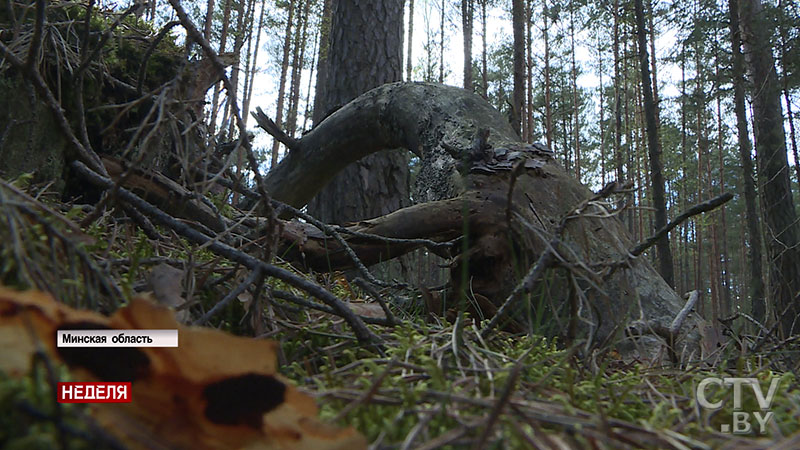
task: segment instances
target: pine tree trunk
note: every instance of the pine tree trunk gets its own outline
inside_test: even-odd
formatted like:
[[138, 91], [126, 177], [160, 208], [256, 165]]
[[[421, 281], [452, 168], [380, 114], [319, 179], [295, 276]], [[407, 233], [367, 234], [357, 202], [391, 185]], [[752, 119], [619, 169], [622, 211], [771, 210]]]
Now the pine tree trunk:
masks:
[[474, 0], [462, 0], [461, 3], [463, 33], [463, 40], [464, 48], [463, 53], [464, 59], [463, 63], [464, 67], [463, 74], [463, 88], [469, 91], [474, 91], [473, 83], [472, 58], [472, 48], [473, 20]]
[[548, 21], [549, 10], [547, 4], [547, 0], [543, 0], [543, 27], [542, 29], [544, 45], [544, 54], [545, 110], [545, 129], [546, 143], [549, 150], [553, 151], [553, 125], [551, 97], [550, 51]]
[[[719, 261], [721, 261], [722, 267], [719, 273], [719, 277], [721, 285], [723, 305], [722, 310], [722, 314], [726, 316], [732, 313], [732, 307], [730, 283], [731, 279], [729, 267], [729, 256], [727, 242], [728, 235], [727, 231], [726, 208], [724, 204], [719, 211], [721, 244]], [[719, 193], [724, 192], [726, 188], [725, 183], [724, 145], [725, 139], [723, 128], [722, 103], [721, 94], [719, 87], [722, 81], [720, 67], [719, 44], [720, 40], [717, 36], [715, 47], [715, 58], [716, 62], [715, 69], [718, 88], [716, 98], [717, 120], [717, 141], [719, 181]]]
[[798, 232], [797, 217], [792, 197], [781, 107], [780, 92], [770, 41], [771, 31], [760, 0], [742, 0], [739, 5], [739, 16], [746, 59], [754, 89], [752, 98], [759, 182], [763, 187], [760, 192], [765, 218], [767, 246], [770, 265], [770, 298], [774, 301], [777, 317], [780, 322], [783, 336], [788, 337], [800, 331], [800, 326], [797, 322], [800, 315], [800, 307], [797, 296], [800, 291], [800, 250], [798, 246]]
[[487, 4], [488, 0], [481, 0], [482, 31], [482, 50], [481, 54], [482, 64], [481, 70], [482, 74], [482, 97], [487, 100], [488, 96], [488, 78], [487, 55]]
[[[653, 200], [655, 211], [655, 228], [659, 229], [667, 224], [667, 216], [663, 170], [661, 160], [656, 113], [657, 106], [654, 101], [653, 91], [651, 85], [651, 79], [643, 5], [643, 0], [635, 0], [635, 10], [640, 64], [645, 117], [647, 129], [647, 138], [650, 168], [652, 180]], [[656, 243], [657, 250], [659, 271], [667, 284], [674, 287], [674, 279], [672, 255], [668, 236], [665, 236]]]
[[412, 81], [413, 59], [412, 59], [414, 20], [414, 0], [409, 0], [409, 9], [408, 30], [407, 53], [406, 72], [407, 70], [407, 81]]
[[[779, 26], [779, 32], [781, 40], [781, 62], [783, 86], [782, 86], [784, 98], [786, 106], [787, 119], [790, 133], [790, 141], [794, 162], [794, 166], [797, 184], [800, 186], [800, 156], [798, 152], [796, 133], [794, 122], [794, 114], [792, 108], [792, 104], [790, 96], [789, 79], [789, 74], [787, 71], [787, 47], [789, 39], [786, 28], [782, 22]], [[783, 6], [780, 0], [777, 5], [779, 9]]]
[[[232, 0], [225, 0], [225, 5], [223, 11], [223, 17], [222, 28], [220, 38], [220, 44], [218, 53], [225, 53], [226, 51], [227, 38], [229, 30], [230, 14]], [[220, 93], [219, 83], [216, 83], [214, 89], [211, 106], [211, 117], [209, 123], [209, 134], [213, 136], [215, 132], [217, 118]]]
[[[403, 16], [403, 0], [374, 0], [369, 2], [333, 2], [331, 12], [331, 26], [329, 36], [325, 78], [318, 78], [315, 118], [325, 117], [362, 93], [383, 83], [402, 80]], [[308, 205], [309, 213], [326, 222], [337, 223], [370, 218], [386, 214], [407, 205], [409, 200], [408, 179], [408, 153], [390, 150], [371, 155], [349, 166], [335, 177]]]
[[445, 12], [446, 4], [445, 0], [442, 0], [441, 5], [440, 16], [439, 57], [439, 76], [438, 83], [444, 83], [444, 59], [445, 25]]
[[534, 72], [532, 53], [532, 11], [533, 9], [532, 0], [526, 0], [526, 40], [525, 44], [526, 52], [526, 100], [524, 109], [526, 113], [524, 119], [526, 132], [524, 133], [523, 140], [532, 144], [534, 127], [533, 116], [533, 70]]
[[290, 98], [286, 129], [287, 132], [291, 137], [297, 133], [297, 117], [299, 109], [301, 75], [304, 68], [305, 58], [305, 51], [307, 44], [307, 30], [309, 18], [309, 8], [312, 1], [306, 0], [303, 11], [295, 38], [293, 67], [290, 91]]
[[332, 17], [332, 0], [324, 0], [320, 28], [316, 84], [313, 111], [313, 124], [321, 122], [329, 112], [326, 108], [324, 104], [326, 100], [323, 98], [324, 84], [326, 82], [328, 69], [328, 56], [330, 52], [330, 37]]
[[524, 0], [512, 0], [513, 56], [513, 82], [512, 115], [511, 120], [512, 126], [517, 133], [522, 137], [522, 124], [524, 97], [524, 59], [525, 55], [524, 46], [525, 40], [524, 29], [525, 15]]
[[[239, 82], [241, 54], [245, 36], [249, 36], [251, 33], [246, 33], [245, 26], [247, 22], [245, 18], [251, 16], [245, 9], [245, 5], [251, 5], [253, 1], [238, 0], [236, 7], [237, 17], [236, 31], [234, 38], [234, 52], [236, 62], [232, 67], [230, 81], [234, 91], [227, 93], [227, 105], [223, 119], [223, 124], [228, 122], [228, 138], [232, 138], [234, 134], [235, 124], [236, 121], [231, 118], [235, 109], [234, 105], [237, 101], [237, 97], [239, 92]], [[237, 162], [237, 173], [243, 165], [243, 154], [240, 152]]]
[[[614, 91], [615, 137], [614, 146], [615, 173], [617, 182], [624, 182], [624, 176], [621, 144], [622, 136], [622, 101], [621, 96], [622, 85], [621, 80], [622, 76], [621, 72], [620, 49], [620, 32], [619, 19], [620, 9], [619, 0], [614, 0], [614, 6], [613, 43], [614, 65]], [[547, 41], [545, 38], [545, 52], [547, 52]], [[547, 60], [545, 66], [547, 71]]]
[[315, 33], [313, 54], [309, 76], [305, 101], [305, 107], [303, 123], [302, 129], [308, 129], [308, 124], [311, 120], [312, 112], [312, 96], [315, 71], [317, 67], [319, 52], [318, 48], [320, 43], [320, 31], [321, 26], [318, 26]]
[[252, 64], [249, 76], [249, 81], [247, 84], [247, 88], [245, 96], [245, 100], [243, 106], [244, 115], [243, 120], [246, 126], [249, 115], [250, 117], [249, 111], [250, 103], [252, 96], [255, 75], [257, 71], [257, 67], [260, 44], [260, 38], [263, 28], [266, 6], [266, 0], [262, 0], [261, 9], [255, 43], [255, 47], [253, 50]]
[[570, 27], [571, 67], [571, 80], [572, 84], [574, 123], [573, 127], [575, 155], [575, 177], [580, 183], [581, 179], [581, 156], [580, 133], [579, 95], [577, 84], [577, 71], [575, 55], [575, 38], [574, 15], [574, 4], [570, 3], [569, 7]]
[[601, 185], [605, 186], [607, 182], [606, 165], [606, 151], [605, 144], [606, 132], [604, 112], [605, 107], [604, 98], [603, 67], [603, 50], [599, 35], [598, 33], [598, 67], [599, 89], [599, 102], [600, 124], [600, 150], [601, 154], [600, 158], [601, 168]]
[[[291, 42], [291, 38], [294, 14], [295, 6], [295, 0], [290, 0], [288, 7], [288, 13], [283, 44], [282, 53], [281, 71], [279, 81], [277, 104], [275, 119], [275, 123], [281, 128], [283, 124], [283, 114], [284, 110], [286, 81], [288, 77], [288, 72]], [[271, 156], [271, 168], [276, 167], [278, 160], [278, 153], [280, 144], [275, 138], [273, 141]]]
[[[697, 194], [696, 202], [702, 202], [704, 198], [704, 175], [703, 164], [706, 144], [705, 137], [705, 124], [704, 120], [705, 98], [701, 53], [700, 40], [695, 40], [695, 97], [697, 101], [696, 107], [696, 119], [695, 126], [697, 157]], [[701, 315], [705, 315], [705, 299], [702, 294], [705, 290], [705, 280], [704, 269], [706, 265], [703, 261], [704, 241], [704, 224], [700, 221], [695, 221], [695, 239], [696, 243], [695, 264], [695, 289], [702, 293], [698, 302], [698, 310]], [[699, 26], [699, 7], [696, 1], [694, 7], [695, 25]]]

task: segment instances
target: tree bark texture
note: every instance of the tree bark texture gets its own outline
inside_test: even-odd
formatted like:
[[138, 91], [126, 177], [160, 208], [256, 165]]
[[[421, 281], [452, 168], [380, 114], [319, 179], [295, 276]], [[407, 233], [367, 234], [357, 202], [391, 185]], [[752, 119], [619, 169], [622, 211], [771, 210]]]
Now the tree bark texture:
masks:
[[513, 82], [512, 115], [511, 122], [517, 134], [522, 136], [522, 123], [523, 113], [525, 72], [524, 68], [525, 48], [525, 36], [524, 31], [525, 13], [524, 0], [512, 0], [513, 43]]
[[472, 55], [473, 21], [474, 7], [474, 0], [462, 0], [461, 4], [464, 52], [463, 53], [464, 58], [463, 81], [463, 86], [465, 90], [474, 91], [473, 82]]
[[[343, 1], [331, 0], [331, 27], [327, 44], [326, 73], [317, 86], [317, 96], [315, 118], [325, 117], [359, 95], [370, 89], [402, 78], [403, 0], [369, 0]], [[408, 204], [408, 157], [406, 152], [391, 149], [360, 160], [337, 175], [308, 205], [309, 212], [323, 221], [334, 223], [341, 223], [384, 215]]]
[[[635, 0], [635, 11], [643, 96], [644, 112], [646, 123], [647, 139], [655, 213], [655, 229], [659, 229], [666, 225], [667, 217], [665, 189], [659, 142], [657, 116], [652, 86], [644, 15], [642, 0]], [[660, 273], [669, 286], [674, 286], [674, 279], [672, 255], [668, 236], [664, 236], [656, 245]]]
[[797, 297], [800, 292], [800, 251], [798, 247], [798, 234], [797, 217], [792, 197], [781, 106], [780, 92], [770, 40], [771, 31], [760, 0], [742, 0], [739, 5], [739, 18], [746, 59], [753, 85], [752, 98], [761, 201], [765, 217], [767, 246], [770, 265], [770, 298], [774, 299], [775, 311], [785, 337], [800, 332], [800, 305]]

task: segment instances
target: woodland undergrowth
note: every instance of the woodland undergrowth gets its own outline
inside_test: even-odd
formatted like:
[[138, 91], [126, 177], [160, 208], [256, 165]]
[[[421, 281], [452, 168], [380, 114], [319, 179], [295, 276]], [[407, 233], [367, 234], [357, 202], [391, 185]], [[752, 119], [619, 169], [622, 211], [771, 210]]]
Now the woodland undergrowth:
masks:
[[[385, 342], [379, 349], [360, 346], [342, 319], [284, 302], [271, 293], [281, 291], [303, 298], [306, 293], [270, 279], [259, 292], [246, 291], [208, 321], [207, 325], [241, 335], [279, 340], [281, 372], [317, 399], [323, 420], [356, 427], [377, 448], [552, 448], [564, 445], [577, 448], [767, 448], [800, 431], [800, 388], [793, 373], [783, 372], [770, 353], [746, 354], [732, 344], [722, 349], [714, 360], [688, 362], [679, 367], [655, 365], [648, 361], [625, 361], [615, 352], [581, 354], [580, 342], [568, 343], [534, 334], [512, 334], [498, 330], [484, 340], [472, 318], [457, 314], [455, 321], [424, 316], [419, 293], [405, 291], [405, 301], [390, 305], [400, 324], [394, 327], [370, 326]], [[155, 265], [166, 263], [189, 271], [182, 289], [192, 318], [198, 318], [238, 285], [244, 273], [235, 265], [161, 228], [164, 239], [154, 242], [123, 214], [110, 210], [86, 229], [76, 225], [90, 208], [64, 203], [49, 195], [46, 186], [32, 185], [28, 176], [0, 184], [0, 282], [11, 287], [44, 289], [71, 306], [110, 312], [147, 287], [147, 278]], [[22, 379], [0, 376], [0, 440], [9, 448], [55, 448], [67, 441], [67, 448], [95, 448], [98, 431], [79, 406], [69, 405], [55, 418], [54, 396], [45, 369], [51, 364], [61, 380], [69, 375], [53, 361], [36, 361], [30, 375]], [[773, 376], [782, 380], [771, 411], [775, 413], [764, 434], [732, 435], [717, 431], [734, 410], [727, 391], [710, 389], [710, 401], [723, 400], [722, 409], [707, 412], [698, 406], [695, 393], [699, 381], [710, 376], [758, 377], [765, 393]], [[296, 272], [348, 301], [359, 311], [377, 311], [370, 297], [342, 274], [312, 275]], [[752, 395], [743, 406], [744, 411], [758, 410]]]

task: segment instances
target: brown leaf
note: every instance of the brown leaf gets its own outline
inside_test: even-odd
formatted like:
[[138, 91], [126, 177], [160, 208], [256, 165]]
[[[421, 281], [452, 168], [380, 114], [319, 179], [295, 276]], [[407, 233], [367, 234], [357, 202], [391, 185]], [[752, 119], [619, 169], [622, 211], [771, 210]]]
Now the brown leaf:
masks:
[[[185, 326], [178, 323], [169, 309], [143, 299], [135, 299], [110, 317], [70, 308], [39, 292], [17, 292], [0, 287], [0, 344], [4, 350], [4, 357], [0, 359], [0, 370], [17, 375], [28, 372], [33, 352], [39, 347], [68, 365], [75, 379], [89, 381], [132, 381], [131, 404], [92, 404], [92, 414], [100, 424], [130, 448], [224, 449], [231, 448], [267, 449], [366, 449], [365, 439], [352, 428], [337, 429], [318, 422], [316, 405], [311, 397], [299, 391], [277, 372], [277, 342], [236, 337], [213, 329]], [[55, 336], [58, 328], [87, 329], [178, 329], [179, 348], [57, 348]]]

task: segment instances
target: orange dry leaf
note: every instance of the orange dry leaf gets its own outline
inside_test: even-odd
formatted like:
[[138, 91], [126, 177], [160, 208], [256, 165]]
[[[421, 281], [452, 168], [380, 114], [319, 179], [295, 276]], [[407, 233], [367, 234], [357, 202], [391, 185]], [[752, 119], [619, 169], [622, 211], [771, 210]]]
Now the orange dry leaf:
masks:
[[[131, 404], [92, 404], [93, 415], [100, 424], [131, 448], [223, 449], [232, 448], [265, 449], [342, 449], [353, 450], [366, 447], [365, 439], [352, 428], [338, 429], [317, 421], [317, 408], [312, 398], [298, 390], [277, 373], [276, 342], [237, 337], [212, 329], [184, 326], [177, 323], [171, 310], [142, 299], [136, 299], [110, 317], [70, 308], [39, 292], [17, 292], [0, 287], [0, 347], [5, 355], [0, 359], [0, 371], [17, 375], [28, 372], [32, 355], [38, 348], [66, 363], [77, 381], [132, 381]], [[56, 347], [57, 329], [178, 329], [179, 348], [92, 348]]]

